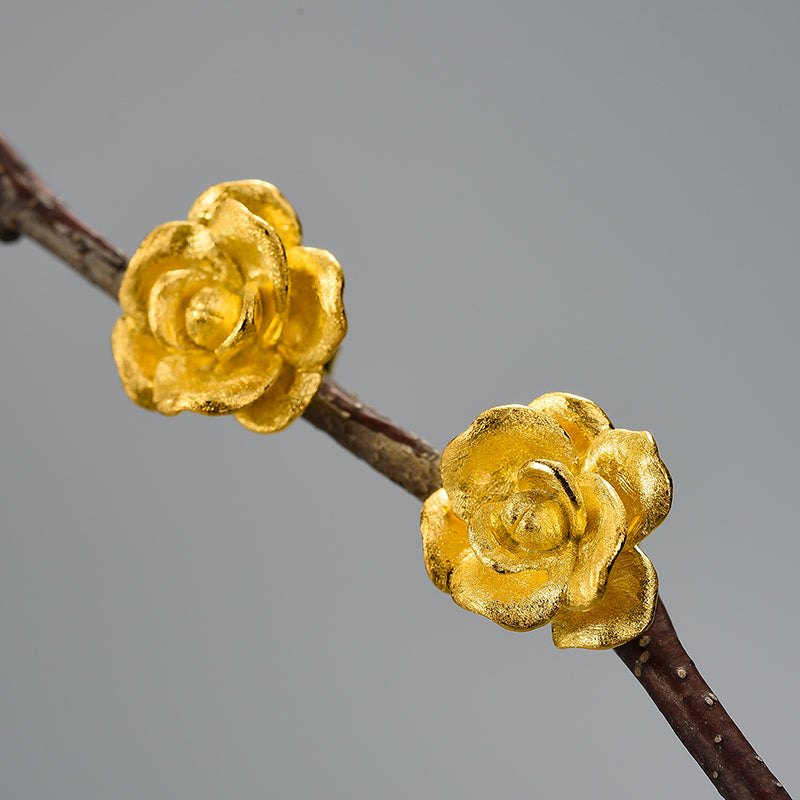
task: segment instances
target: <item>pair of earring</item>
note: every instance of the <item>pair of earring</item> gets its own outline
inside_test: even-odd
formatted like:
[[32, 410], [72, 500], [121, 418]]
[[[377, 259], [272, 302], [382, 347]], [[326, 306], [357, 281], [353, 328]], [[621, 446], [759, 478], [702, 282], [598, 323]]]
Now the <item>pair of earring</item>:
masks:
[[[653, 565], [637, 544], [664, 520], [671, 506], [672, 482], [650, 433], [615, 429], [606, 414], [589, 399], [553, 392], [525, 405], [498, 406], [483, 413], [445, 448], [441, 461], [442, 487], [424, 502], [421, 525], [425, 563], [432, 582], [462, 606], [512, 630], [530, 630], [550, 623], [557, 647], [612, 648], [638, 637], [650, 624], [656, 609], [657, 579]], [[192, 204], [187, 220], [162, 224], [147, 236], [128, 265], [119, 293], [123, 314], [112, 331], [112, 349], [126, 393], [136, 404], [171, 415], [187, 410], [209, 415], [232, 414], [243, 426], [263, 434], [282, 430], [302, 414], [319, 388], [325, 365], [332, 359], [347, 331], [341, 266], [329, 251], [303, 246], [300, 223], [293, 208], [274, 185], [250, 180], [213, 185]]]

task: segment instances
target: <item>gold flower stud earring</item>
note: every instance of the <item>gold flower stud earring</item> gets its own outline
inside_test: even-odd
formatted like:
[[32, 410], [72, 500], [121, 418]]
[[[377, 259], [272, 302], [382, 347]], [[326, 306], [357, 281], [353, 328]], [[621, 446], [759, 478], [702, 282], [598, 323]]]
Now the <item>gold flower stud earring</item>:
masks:
[[650, 433], [615, 429], [603, 411], [592, 401], [569, 394], [550, 393], [525, 406], [511, 405], [488, 409], [446, 447], [441, 460], [442, 489], [432, 494], [424, 504], [421, 525], [425, 562], [431, 580], [464, 608], [485, 616], [506, 628], [523, 632], [551, 623], [554, 643], [559, 647], [612, 648], [634, 639], [650, 626], [657, 603], [657, 573], [637, 544], [665, 519], [672, 501], [672, 481]]
[[112, 331], [112, 349], [126, 393], [139, 405], [171, 415], [187, 410], [210, 415], [231, 414], [248, 429], [268, 434], [285, 428], [304, 411], [322, 382], [323, 366], [333, 357], [347, 329], [342, 299], [343, 275], [338, 261], [326, 250], [301, 246], [301, 225], [294, 210], [275, 186], [256, 179], [213, 185], [192, 204], [187, 221], [163, 223], [146, 237], [128, 265], [118, 294], [123, 313]]

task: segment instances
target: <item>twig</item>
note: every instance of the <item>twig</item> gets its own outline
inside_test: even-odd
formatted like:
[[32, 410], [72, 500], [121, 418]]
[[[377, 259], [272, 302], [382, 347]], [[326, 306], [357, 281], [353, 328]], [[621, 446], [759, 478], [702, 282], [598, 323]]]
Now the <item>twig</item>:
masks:
[[788, 794], [753, 749], [700, 674], [680, 642], [664, 605], [659, 598], [655, 619], [645, 635], [616, 649], [617, 654], [634, 674], [692, 755], [723, 797], [733, 800], [747, 800], [751, 798], [788, 798]]
[[410, 432], [404, 430], [372, 408], [361, 403], [358, 398], [335, 383], [329, 376], [325, 376], [319, 391], [304, 413], [304, 417], [312, 424], [330, 435], [341, 445], [419, 499], [424, 500], [441, 486], [439, 467], [440, 453], [431, 445]]
[[[644, 636], [615, 650], [641, 683], [677, 735], [723, 797], [732, 800], [787, 800], [790, 796], [752, 748], [699, 673], [678, 639], [663, 603], [659, 600], [654, 621]], [[0, 134], [0, 240], [10, 241], [25, 233], [116, 299], [128, 258], [71, 214], [37, 175], [31, 171]], [[440, 487], [439, 464], [440, 454], [434, 447], [366, 405], [326, 376], [320, 389], [303, 416], [311, 423], [330, 435], [345, 448], [421, 500]]]
[[0, 133], [0, 240], [12, 241], [23, 234], [33, 239], [113, 297], [117, 297], [120, 282], [128, 261], [126, 255], [101, 237], [69, 212], [48, 186], [28, 167]]

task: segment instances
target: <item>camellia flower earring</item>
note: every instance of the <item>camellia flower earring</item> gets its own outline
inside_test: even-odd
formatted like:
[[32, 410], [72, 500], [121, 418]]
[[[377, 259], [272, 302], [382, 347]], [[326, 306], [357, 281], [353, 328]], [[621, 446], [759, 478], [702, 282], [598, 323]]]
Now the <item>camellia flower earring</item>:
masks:
[[426, 567], [435, 586], [451, 594], [456, 603], [515, 631], [531, 630], [551, 622], [554, 642], [559, 647], [614, 648], [640, 635], [652, 622], [657, 600], [657, 577], [652, 563], [636, 545], [664, 520], [671, 506], [672, 482], [650, 433], [614, 429], [606, 414], [591, 400], [559, 392], [541, 396], [528, 406], [510, 405], [488, 409], [446, 447], [441, 459], [442, 488], [431, 495], [424, 504], [421, 526]]
[[124, 313], [113, 328], [112, 348], [124, 389], [135, 403], [171, 415], [187, 410], [210, 415], [231, 414], [245, 427], [266, 434], [284, 429], [303, 412], [320, 386], [324, 364], [332, 358], [347, 330], [342, 298], [343, 276], [339, 263], [328, 251], [301, 246], [301, 225], [293, 209], [276, 187], [263, 181], [247, 180], [214, 185], [195, 200], [185, 222], [170, 222], [156, 228], [143, 241], [126, 270], [118, 297]]

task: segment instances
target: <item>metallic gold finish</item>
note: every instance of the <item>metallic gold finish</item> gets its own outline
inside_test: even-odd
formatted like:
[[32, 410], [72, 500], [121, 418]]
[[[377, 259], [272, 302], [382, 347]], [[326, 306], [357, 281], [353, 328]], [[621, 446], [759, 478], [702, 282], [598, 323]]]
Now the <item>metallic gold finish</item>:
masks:
[[421, 526], [425, 563], [432, 582], [465, 609], [476, 612], [511, 630], [530, 630], [551, 622], [554, 643], [559, 647], [614, 648], [640, 635], [652, 622], [657, 600], [657, 578], [653, 565], [636, 545], [666, 518], [672, 499], [672, 481], [650, 433], [614, 429], [606, 414], [589, 399], [552, 392], [526, 406], [510, 405], [488, 409], [446, 447], [441, 460], [442, 488], [428, 497], [423, 507]]
[[283, 429], [305, 410], [321, 383], [324, 364], [332, 358], [346, 332], [346, 318], [342, 301], [343, 277], [340, 265], [328, 251], [301, 246], [301, 229], [296, 213], [275, 186], [263, 181], [251, 180], [220, 184], [205, 191], [193, 204], [186, 221], [162, 224], [147, 236], [129, 263], [118, 294], [123, 313], [112, 331], [112, 348], [124, 388], [134, 403], [171, 415], [185, 410], [214, 415], [232, 413], [243, 426], [263, 434]]

